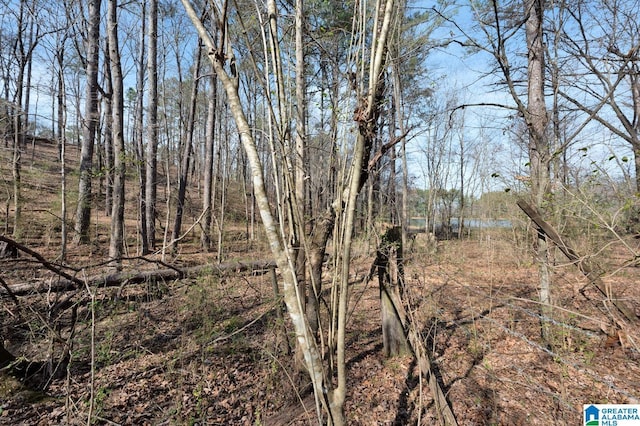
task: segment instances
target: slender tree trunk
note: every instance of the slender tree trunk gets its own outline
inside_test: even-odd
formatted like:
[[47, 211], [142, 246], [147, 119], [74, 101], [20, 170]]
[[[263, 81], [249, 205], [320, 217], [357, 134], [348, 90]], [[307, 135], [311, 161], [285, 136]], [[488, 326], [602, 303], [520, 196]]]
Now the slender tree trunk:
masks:
[[226, 71], [220, 55], [215, 54], [220, 51], [210, 37], [188, 0], [182, 2], [188, 14], [211, 53], [209, 57], [220, 80], [227, 94], [228, 104], [236, 123], [242, 144], [245, 150], [250, 165], [252, 178], [257, 202], [266, 234], [271, 250], [278, 265], [283, 281], [283, 296], [295, 329], [297, 342], [301, 345], [307, 366], [313, 385], [316, 397], [324, 402], [325, 408], [329, 409], [327, 390], [330, 385], [323, 371], [320, 353], [308, 325], [298, 295], [294, 269], [291, 268], [292, 260], [282, 244], [265, 189], [262, 164], [255, 141], [252, 137], [251, 127], [247, 121], [238, 92], [239, 82], [233, 67], [230, 76]]
[[[20, 238], [22, 230], [21, 228], [22, 204], [21, 181], [22, 131], [22, 124], [21, 111], [16, 111], [14, 118], [13, 152], [12, 165], [13, 189], [14, 210], [13, 231], [12, 233], [15, 238]], [[21, 89], [22, 83], [19, 84], [18, 94], [21, 96]]]
[[465, 192], [465, 146], [464, 137], [461, 133], [460, 138], [460, 152], [459, 156], [460, 168], [460, 183], [459, 204], [458, 227], [458, 238], [462, 239], [464, 232], [464, 226]]
[[79, 185], [78, 190], [78, 201], [76, 215], [74, 243], [89, 243], [89, 232], [91, 215], [92, 193], [92, 182], [93, 154], [98, 116], [98, 75], [100, 31], [100, 10], [101, 0], [89, 0], [89, 20], [88, 25], [89, 31], [87, 39], [86, 89], [85, 114], [82, 124], [83, 134], [81, 151]]
[[25, 72], [27, 57], [24, 43], [26, 39], [24, 24], [26, 6], [24, 1], [20, 1], [20, 7], [18, 17], [16, 43], [14, 47], [14, 52], [18, 65], [18, 70], [15, 82], [16, 89], [14, 101], [13, 128], [13, 151], [12, 166], [14, 213], [13, 224], [13, 233], [14, 238], [20, 238], [22, 231], [22, 195], [21, 188], [22, 145], [23, 144], [26, 120], [23, 100], [24, 94]]
[[[217, 236], [217, 244], [216, 257], [220, 263], [223, 261], [225, 217], [226, 213], [228, 187], [227, 183], [231, 173], [231, 165], [229, 125], [223, 123], [222, 135], [223, 133], [222, 141], [218, 149], [218, 155], [217, 168], [218, 172], [216, 182], [217, 183], [219, 178], [220, 188], [219, 192], [220, 196], [218, 211], [218, 215], [216, 220]], [[225, 114], [228, 118], [228, 111], [225, 111]]]
[[[544, 5], [543, 0], [525, 0], [525, 14], [527, 18], [525, 23], [526, 39], [528, 50], [528, 91], [527, 122], [529, 130], [529, 152], [531, 168], [531, 194], [535, 206], [544, 211], [546, 203], [550, 201], [547, 196], [549, 195], [550, 155], [546, 132], [548, 117], [544, 94], [544, 74], [545, 66], [544, 62], [545, 48], [543, 41], [543, 23]], [[537, 233], [536, 259], [539, 269], [539, 293], [543, 316], [548, 317], [551, 313], [550, 279], [547, 238], [541, 233]], [[542, 335], [545, 341], [549, 343], [548, 321], [543, 317]]]
[[213, 168], [214, 158], [215, 138], [217, 98], [217, 80], [214, 74], [210, 79], [210, 92], [208, 105], [207, 124], [205, 139], [204, 182], [203, 201], [203, 208], [204, 214], [202, 222], [201, 245], [203, 249], [207, 251], [211, 249], [211, 242], [212, 210], [213, 206], [212, 202], [213, 192]]
[[400, 149], [400, 153], [402, 168], [402, 195], [400, 220], [401, 228], [401, 241], [402, 247], [407, 247], [408, 243], [408, 229], [410, 224], [410, 220], [408, 211], [409, 199], [409, 189], [408, 178], [409, 172], [408, 167], [406, 147], [406, 138], [403, 136], [406, 134], [404, 101], [403, 92], [402, 81], [400, 77], [400, 69], [396, 60], [392, 65], [394, 84], [394, 93], [396, 116], [396, 120], [398, 125], [398, 129], [403, 138]]
[[[112, 100], [113, 88], [110, 61], [106, 54], [104, 68], [105, 78], [105, 91], [108, 95], [104, 100], [104, 145], [105, 195], [104, 211], [106, 216], [111, 216], [113, 205], [114, 171], [114, 157], [113, 120], [113, 104]], [[108, 50], [109, 43], [107, 39], [106, 45]]]
[[146, 6], [146, 1], [141, 2], [141, 27], [139, 53], [137, 66], [135, 120], [134, 126], [138, 175], [139, 181], [139, 188], [138, 206], [141, 253], [144, 255], [149, 253], [149, 239], [147, 235], [148, 229], [147, 223], [146, 194], [146, 170], [145, 153], [143, 135], [144, 106], [145, 52]]
[[[309, 234], [306, 225], [306, 207], [307, 203], [306, 190], [306, 178], [307, 173], [306, 160], [307, 133], [306, 126], [306, 62], [304, 44], [304, 0], [295, 0], [295, 39], [296, 75], [295, 79], [296, 87], [295, 161], [295, 200], [294, 204], [297, 227], [296, 250], [297, 248], [296, 271], [300, 295], [304, 298], [306, 291], [306, 269], [305, 236]], [[317, 298], [312, 298], [311, 293], [320, 291], [321, 282], [316, 283], [312, 282], [313, 289], [309, 289], [309, 300], [317, 304]], [[311, 315], [317, 315], [317, 305], [312, 313], [308, 313], [311, 322]], [[317, 330], [312, 325], [312, 331], [316, 332]], [[314, 323], [317, 327], [317, 321], [314, 317]]]
[[201, 43], [199, 40], [196, 56], [196, 60], [194, 66], [193, 84], [187, 121], [187, 126], [183, 148], [181, 162], [180, 174], [178, 180], [178, 193], [176, 211], [172, 236], [172, 252], [175, 253], [178, 247], [178, 240], [180, 236], [184, 211], [184, 207], [186, 196], [186, 192], [191, 160], [195, 122], [195, 117], [197, 102], [201, 57]]
[[66, 222], [67, 216], [66, 180], [66, 105], [64, 71], [64, 47], [60, 47], [57, 52], [56, 58], [58, 63], [57, 84], [57, 137], [59, 146], [61, 189], [61, 239], [60, 258], [62, 263], [66, 262], [67, 238], [67, 226]]
[[109, 256], [114, 262], [116, 268], [120, 270], [124, 244], [124, 217], [126, 160], [124, 138], [124, 100], [123, 79], [117, 30], [117, 18], [118, 0], [108, 0], [108, 32], [110, 65], [113, 88], [112, 98], [113, 116], [112, 128], [114, 147], [114, 175], [113, 204], [111, 220], [111, 231], [109, 251]]
[[[389, 150], [389, 174], [386, 193], [381, 201], [387, 206], [389, 221], [393, 226], [399, 224], [398, 218], [397, 187], [397, 155], [395, 146]], [[388, 115], [390, 120], [388, 133], [389, 135], [389, 139], [393, 139], [396, 135], [396, 130], [398, 126], [397, 121], [397, 101], [393, 100], [391, 110]]]
[[157, 202], [157, 150], [158, 144], [157, 140], [158, 136], [158, 72], [157, 68], [158, 8], [158, 0], [150, 0], [149, 4], [148, 53], [147, 67], [149, 94], [148, 98], [147, 125], [147, 139], [145, 171], [146, 175], [145, 205], [147, 247], [151, 250], [155, 248], [155, 241], [156, 229], [155, 225], [157, 214], [156, 204]]
[[331, 397], [332, 417], [335, 424], [340, 425], [345, 423], [344, 412], [344, 403], [346, 395], [347, 379], [345, 358], [346, 354], [346, 325], [349, 294], [349, 270], [358, 194], [366, 181], [368, 174], [368, 161], [373, 143], [373, 139], [377, 133], [377, 124], [381, 109], [380, 101], [383, 87], [382, 72], [387, 54], [387, 39], [395, 5], [393, 0], [387, 0], [379, 2], [379, 8], [376, 12], [376, 25], [369, 68], [369, 85], [366, 99], [362, 100], [358, 107], [360, 118], [358, 122], [359, 131], [353, 153], [353, 158], [350, 174], [351, 178], [342, 196], [346, 203], [345, 210], [344, 234], [342, 245], [342, 269], [340, 273], [340, 290], [337, 325], [337, 348], [336, 352], [337, 366], [337, 386]]

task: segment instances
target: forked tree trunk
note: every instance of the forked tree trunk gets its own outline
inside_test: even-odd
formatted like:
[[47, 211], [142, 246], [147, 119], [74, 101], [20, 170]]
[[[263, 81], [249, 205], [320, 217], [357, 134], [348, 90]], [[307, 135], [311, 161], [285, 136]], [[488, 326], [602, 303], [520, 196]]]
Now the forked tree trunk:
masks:
[[[182, 0], [183, 6], [206, 45], [212, 65], [226, 92], [228, 105], [234, 117], [240, 138], [250, 165], [256, 200], [270, 247], [281, 273], [283, 284], [283, 295], [296, 335], [296, 340], [302, 351], [312, 383], [317, 404], [321, 403], [329, 416], [328, 423], [334, 425], [345, 425], [344, 406], [346, 391], [346, 371], [345, 346], [350, 257], [357, 198], [367, 175], [367, 163], [380, 109], [381, 84], [380, 79], [386, 54], [386, 41], [394, 9], [394, 0], [381, 1], [377, 14], [373, 52], [369, 69], [369, 98], [361, 101], [362, 117], [354, 151], [350, 180], [340, 197], [345, 203], [344, 239], [341, 256], [343, 260], [340, 280], [340, 290], [337, 339], [337, 387], [333, 387], [323, 368], [321, 355], [305, 316], [297, 286], [294, 264], [291, 254], [284, 246], [273, 216], [265, 188], [262, 164], [238, 91], [239, 83], [232, 50], [225, 50], [216, 45], [191, 4], [190, 0]], [[226, 26], [226, 15], [220, 18], [221, 25]], [[230, 56], [229, 72], [225, 70], [226, 61]], [[226, 46], [225, 37], [221, 37], [221, 45]], [[222, 27], [222, 34], [227, 27]]]
[[235, 120], [239, 135], [250, 165], [252, 180], [256, 198], [265, 231], [270, 247], [282, 276], [283, 284], [283, 296], [296, 333], [296, 340], [301, 347], [314, 389], [314, 393], [321, 402], [327, 411], [332, 410], [328, 401], [332, 399], [329, 390], [331, 386], [323, 371], [321, 356], [305, 317], [297, 292], [297, 284], [292, 260], [282, 244], [265, 189], [262, 164], [252, 132], [243, 109], [238, 90], [240, 81], [235, 73], [235, 63], [231, 69], [231, 75], [226, 71], [223, 56], [204, 26], [188, 0], [181, 0], [184, 7], [206, 45], [209, 52], [209, 57], [216, 73], [227, 95], [228, 105]]

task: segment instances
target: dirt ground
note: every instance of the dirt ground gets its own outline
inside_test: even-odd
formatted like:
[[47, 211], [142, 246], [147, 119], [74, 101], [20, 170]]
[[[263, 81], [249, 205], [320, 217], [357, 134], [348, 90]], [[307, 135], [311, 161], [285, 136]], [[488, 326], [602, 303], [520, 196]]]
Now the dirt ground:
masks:
[[[286, 316], [279, 317], [269, 274], [229, 273], [220, 277], [207, 274], [179, 281], [124, 285], [112, 288], [93, 287], [76, 293], [65, 292], [0, 298], [0, 332], [6, 348], [23, 362], [54, 371], [58, 364], [45, 365], [49, 357], [58, 362], [69, 342], [71, 357], [50, 381], [37, 376], [26, 383], [0, 372], [0, 425], [85, 425], [90, 417], [99, 425], [297, 425], [318, 424], [307, 377], [298, 373], [285, 341], [294, 342]], [[430, 355], [436, 376], [460, 425], [581, 425], [583, 403], [637, 403], [640, 399], [640, 356], [637, 324], [614, 334], [610, 319], [615, 313], [611, 303], [558, 253], [552, 273], [553, 312], [542, 315], [538, 302], [537, 273], [524, 232], [482, 230], [463, 240], [440, 241], [435, 248], [421, 233], [409, 249], [405, 248], [405, 298], [412, 326], [421, 333], [424, 351]], [[363, 282], [374, 259], [375, 240], [360, 236], [353, 263], [347, 343], [348, 387], [345, 410], [350, 425], [440, 424], [427, 382], [428, 372], [421, 372], [411, 356], [387, 359], [383, 357], [378, 282]], [[60, 167], [54, 163], [56, 146], [41, 146], [26, 152], [23, 173], [26, 227], [21, 242], [54, 261], [59, 254], [59, 186], [53, 178]], [[639, 240], [611, 243], [590, 238], [591, 243], [575, 242], [582, 253], [598, 253], [592, 258], [603, 266], [608, 290], [640, 315], [640, 272], [633, 254], [640, 252]], [[66, 262], [84, 268], [69, 272], [82, 277], [99, 273], [107, 251], [109, 217], [95, 211], [92, 226], [96, 243], [78, 248], [70, 244]], [[17, 259], [0, 259], [0, 276], [9, 286], [51, 279], [52, 275], [26, 254]], [[256, 242], [247, 243], [242, 229], [229, 230], [225, 243], [227, 260], [264, 260], [267, 248]], [[199, 253], [196, 234], [186, 238], [174, 263], [185, 266], [215, 263], [213, 254]], [[133, 248], [124, 268], [137, 269], [155, 266], [136, 258]], [[9, 182], [11, 173], [4, 158], [0, 168], [4, 182]], [[70, 169], [77, 166], [78, 150], [68, 149]], [[541, 339], [541, 323], [549, 327], [549, 344]], [[135, 208], [131, 209], [128, 230], [135, 230]], [[52, 316], [50, 308], [69, 297]], [[73, 205], [73, 190], [69, 190], [69, 203]], [[135, 207], [135, 193], [128, 200]], [[69, 188], [75, 187], [71, 173]]]
[[[26, 385], [4, 376], [1, 392], [0, 424], [16, 425], [85, 424], [90, 412], [99, 424], [147, 424], [254, 425], [317, 424], [313, 399], [303, 375], [296, 373], [292, 356], [286, 353], [283, 335], [292, 332], [277, 317], [269, 274], [231, 274], [220, 278], [204, 275], [196, 279], [108, 289], [92, 289], [96, 296], [78, 305], [71, 363], [43, 392], [30, 390]], [[463, 241], [440, 241], [436, 252], [418, 238], [408, 256], [405, 275], [412, 321], [422, 334], [437, 376], [460, 425], [573, 425], [581, 423], [583, 403], [637, 403], [640, 398], [640, 355], [632, 340], [606, 336], [606, 302], [571, 265], [559, 265], [554, 271], [554, 310], [551, 318], [543, 318], [550, 326], [553, 342], [542, 345], [536, 285], [537, 273], [527, 254], [507, 234], [485, 233]], [[377, 281], [362, 282], [372, 261], [364, 244], [355, 259], [348, 339], [349, 386], [346, 410], [350, 425], [438, 424], [438, 418], [426, 380], [411, 357], [383, 358]], [[39, 360], [61, 343], [52, 344], [44, 315], [53, 295], [34, 295], [20, 298], [18, 307], [9, 298], [3, 298], [3, 329], [7, 349], [30, 360]], [[637, 288], [639, 269], [630, 267], [608, 278], [612, 288], [640, 313], [640, 293]], [[4, 267], [14, 266], [24, 276], [29, 263], [3, 260]], [[68, 314], [58, 321], [61, 335], [67, 337]]]

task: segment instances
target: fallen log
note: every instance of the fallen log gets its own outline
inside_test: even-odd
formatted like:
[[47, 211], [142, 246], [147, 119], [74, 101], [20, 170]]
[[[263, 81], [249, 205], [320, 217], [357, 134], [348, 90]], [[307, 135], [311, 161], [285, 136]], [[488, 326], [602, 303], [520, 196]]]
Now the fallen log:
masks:
[[18, 296], [33, 293], [72, 291], [80, 288], [78, 281], [91, 287], [112, 287], [119, 286], [125, 283], [140, 283], [150, 281], [170, 281], [198, 276], [204, 274], [220, 275], [231, 272], [264, 271], [276, 267], [276, 262], [272, 260], [260, 260], [249, 262], [231, 262], [219, 264], [207, 264], [179, 269], [175, 268], [148, 270], [127, 271], [103, 275], [98, 275], [86, 278], [86, 280], [59, 278], [53, 278], [46, 281], [8, 285], [9, 292], [6, 287], [0, 287], [0, 296], [12, 294]]

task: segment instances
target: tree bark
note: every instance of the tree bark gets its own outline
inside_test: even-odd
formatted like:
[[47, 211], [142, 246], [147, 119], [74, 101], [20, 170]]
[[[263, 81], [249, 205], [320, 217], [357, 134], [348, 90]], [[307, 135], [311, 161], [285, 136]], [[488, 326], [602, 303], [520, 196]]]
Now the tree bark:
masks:
[[378, 272], [382, 318], [383, 343], [385, 356], [389, 357], [402, 355], [407, 353], [409, 348], [405, 333], [405, 328], [407, 320], [407, 315], [401, 300], [401, 289], [404, 281], [402, 259], [403, 254], [402, 237], [402, 227], [393, 227], [386, 231], [377, 250], [376, 265]]
[[126, 158], [124, 139], [124, 100], [123, 79], [117, 29], [117, 16], [118, 0], [108, 0], [108, 30], [110, 66], [113, 88], [112, 98], [113, 118], [112, 128], [114, 147], [114, 168], [113, 203], [111, 221], [111, 230], [109, 252], [109, 257], [114, 263], [115, 268], [120, 270], [124, 246], [124, 215], [125, 193], [125, 176]]
[[87, 42], [86, 75], [87, 81], [86, 85], [85, 116], [82, 123], [83, 133], [81, 151], [77, 209], [76, 214], [74, 243], [89, 243], [89, 233], [92, 198], [92, 182], [93, 154], [98, 116], [98, 77], [100, 30], [100, 12], [101, 0], [89, 0], [89, 15]]
[[58, 66], [57, 73], [57, 133], [60, 167], [60, 182], [61, 186], [60, 190], [61, 202], [61, 239], [60, 256], [61, 262], [66, 262], [67, 246], [67, 197], [66, 190], [67, 186], [66, 167], [66, 124], [67, 116], [64, 71], [64, 41], [58, 47], [56, 54], [57, 66]]
[[[104, 146], [104, 152], [105, 188], [105, 193], [104, 214], [110, 218], [113, 206], [114, 170], [114, 155], [113, 124], [113, 107], [112, 98], [113, 88], [109, 55], [106, 54], [103, 69], [104, 69], [105, 91], [107, 95], [104, 100], [104, 138], [103, 142]], [[109, 43], [107, 38], [106, 43], [106, 50], [109, 51]]]
[[195, 117], [197, 102], [201, 57], [201, 43], [199, 40], [196, 55], [196, 60], [194, 66], [194, 71], [189, 111], [187, 119], [187, 125], [181, 161], [180, 174], [178, 180], [178, 191], [176, 211], [172, 235], [171, 249], [174, 254], [177, 251], [178, 241], [181, 231], [188, 178], [189, 174], [195, 124]]
[[[529, 131], [529, 153], [531, 173], [531, 197], [535, 206], [541, 209], [549, 202], [548, 197], [550, 189], [550, 157], [549, 146], [546, 133], [548, 122], [548, 117], [544, 94], [545, 48], [543, 41], [543, 26], [544, 4], [543, 0], [525, 0], [525, 24], [526, 40], [528, 51], [528, 72], [527, 109], [525, 117]], [[552, 302], [550, 292], [551, 280], [549, 268], [549, 249], [545, 234], [537, 234], [536, 259], [539, 270], [539, 295], [543, 317], [549, 317], [552, 311], [551, 306]], [[541, 329], [543, 338], [546, 342], [550, 341], [548, 322], [543, 320]]]
[[[231, 58], [230, 67], [231, 76], [226, 70], [224, 54], [215, 44], [188, 0], [182, 0], [183, 5], [193, 23], [209, 50], [209, 57], [216, 73], [227, 95], [228, 104], [237, 126], [239, 135], [250, 165], [251, 173], [256, 199], [269, 245], [282, 276], [283, 286], [283, 296], [296, 333], [296, 340], [301, 347], [313, 385], [316, 398], [320, 399], [327, 410], [329, 410], [328, 391], [331, 387], [323, 370], [321, 356], [305, 317], [297, 290], [297, 284], [292, 260], [289, 254], [283, 247], [276, 225], [265, 189], [262, 164], [252, 132], [243, 109], [240, 97], [238, 92], [239, 82], [235, 67], [235, 60]], [[226, 53], [232, 56], [232, 51]]]
[[308, 256], [309, 260], [310, 278], [310, 283], [306, 308], [306, 312], [310, 327], [316, 337], [319, 330], [320, 321], [319, 314], [320, 296], [322, 289], [322, 270], [326, 252], [327, 243], [334, 229], [335, 223], [335, 213], [330, 207], [321, 218], [315, 219], [312, 230]]
[[[51, 282], [52, 281], [31, 282], [7, 286], [13, 296], [19, 296], [37, 293], [57, 292], [77, 290], [81, 290], [87, 285], [91, 286], [110, 287], [120, 286], [125, 283], [133, 284], [151, 281], [168, 281], [194, 277], [204, 274], [219, 275], [229, 272], [235, 273], [248, 271], [254, 273], [271, 269], [277, 266], [274, 260], [260, 260], [249, 262], [231, 262], [219, 264], [208, 264], [185, 268], [169, 268], [149, 270], [138, 270], [119, 272], [106, 275], [102, 274], [86, 278], [84, 281], [72, 280], [65, 278]], [[4, 288], [0, 288], [0, 295], [6, 295], [10, 293]]]
[[158, 136], [158, 81], [157, 58], [157, 42], [158, 36], [157, 32], [158, 20], [158, 0], [150, 0], [149, 4], [148, 53], [147, 67], [149, 95], [148, 94], [147, 129], [146, 165], [145, 170], [146, 178], [145, 182], [146, 186], [145, 194], [146, 226], [147, 247], [151, 250], [155, 249], [155, 242], [156, 230], [155, 223], [157, 215], [156, 202], [157, 204], [157, 150], [158, 144], [157, 140]]
[[23, 110], [25, 78], [25, 70], [28, 56], [25, 50], [25, 40], [27, 40], [25, 18], [27, 6], [25, 2], [21, 1], [19, 8], [17, 27], [16, 42], [14, 46], [14, 54], [18, 67], [15, 83], [15, 92], [13, 116], [13, 148], [12, 167], [13, 189], [13, 203], [14, 211], [12, 235], [16, 238], [21, 237], [22, 227], [22, 185], [21, 178], [22, 154], [26, 117], [24, 108]]
[[143, 135], [144, 106], [145, 52], [146, 8], [146, 2], [142, 1], [140, 6], [141, 8], [141, 17], [140, 21], [141, 27], [139, 53], [137, 63], [136, 78], [135, 121], [134, 128], [139, 185], [138, 210], [139, 219], [140, 245], [141, 253], [144, 255], [149, 253], [149, 239], [147, 235], [148, 229], [147, 223], [146, 194], [146, 168], [145, 153]]
[[213, 169], [215, 141], [215, 134], [217, 110], [217, 78], [213, 74], [210, 79], [210, 92], [208, 106], [205, 149], [204, 172], [203, 199], [203, 208], [204, 214], [202, 222], [201, 245], [205, 251], [211, 250], [211, 232], [213, 212], [212, 211], [213, 205], [212, 201], [213, 193]]
[[305, 53], [303, 36], [304, 32], [304, 0], [295, 0], [295, 45], [296, 67], [295, 76], [296, 92], [295, 154], [294, 172], [295, 199], [294, 208], [298, 210], [294, 213], [297, 226], [294, 250], [297, 250], [296, 265], [296, 271], [300, 295], [304, 299], [306, 291], [306, 269], [305, 236], [309, 234], [306, 228], [306, 207], [307, 199], [305, 190], [307, 169], [305, 164], [306, 158], [307, 133], [306, 128], [306, 72]]

